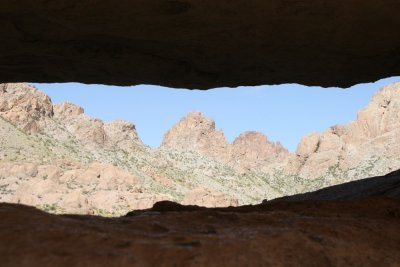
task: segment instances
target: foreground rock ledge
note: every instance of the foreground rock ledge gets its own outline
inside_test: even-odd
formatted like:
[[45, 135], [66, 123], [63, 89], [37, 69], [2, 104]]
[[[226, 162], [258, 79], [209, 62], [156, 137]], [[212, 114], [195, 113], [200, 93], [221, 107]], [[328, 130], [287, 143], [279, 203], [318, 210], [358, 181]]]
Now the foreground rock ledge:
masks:
[[285, 0], [233, 0], [205, 0], [201, 1], [187, 0], [122, 0], [118, 1], [102, 0], [95, 1], [87, 0], [78, 1], [62, 0], [50, 1], [44, 0], [24, 1], [1, 1], [0, 20], [0, 51], [0, 82], [77, 82], [121, 85], [152, 84], [188, 88], [209, 88], [227, 86], [291, 83], [295, 82], [307, 85], [336, 86], [347, 87], [357, 83], [374, 81], [384, 77], [400, 75], [400, 17], [398, 13], [400, 3], [396, 0], [305, 0], [301, 1]]
[[2, 266], [178, 266], [398, 266], [400, 262], [400, 201], [386, 198], [369, 198], [361, 200], [324, 202], [271, 203], [267, 205], [251, 206], [238, 208], [210, 209], [181, 206], [177, 204], [166, 203], [159, 205], [156, 209], [133, 213], [129, 216], [116, 219], [86, 216], [64, 216], [50, 215], [30, 207], [8, 204], [0, 204], [0, 258]]

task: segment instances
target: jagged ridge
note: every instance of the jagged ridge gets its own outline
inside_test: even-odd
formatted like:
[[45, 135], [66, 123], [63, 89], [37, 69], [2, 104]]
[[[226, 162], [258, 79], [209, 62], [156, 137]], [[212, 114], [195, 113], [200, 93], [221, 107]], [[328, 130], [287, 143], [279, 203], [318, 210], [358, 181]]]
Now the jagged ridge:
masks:
[[271, 142], [264, 134], [256, 132], [244, 132], [231, 143], [227, 142], [222, 131], [216, 130], [215, 122], [199, 112], [191, 112], [167, 132], [160, 149], [151, 149], [142, 143], [133, 124], [120, 120], [109, 123], [85, 115], [83, 108], [70, 103], [53, 105], [49, 97], [35, 88], [26, 84], [0, 84], [0, 133], [1, 138], [0, 165], [0, 201], [29, 204], [54, 212], [90, 213], [108, 215], [119, 215], [131, 210], [151, 207], [158, 200], [173, 200], [181, 203], [202, 205], [210, 207], [258, 203], [265, 199], [271, 199], [282, 196], [316, 190], [324, 187], [370, 176], [381, 175], [400, 167], [400, 129], [399, 125], [400, 103], [399, 83], [385, 87], [376, 93], [369, 105], [359, 112], [357, 120], [343, 126], [338, 125], [330, 128], [321, 134], [313, 133], [303, 138], [295, 153], [290, 153], [279, 143]]

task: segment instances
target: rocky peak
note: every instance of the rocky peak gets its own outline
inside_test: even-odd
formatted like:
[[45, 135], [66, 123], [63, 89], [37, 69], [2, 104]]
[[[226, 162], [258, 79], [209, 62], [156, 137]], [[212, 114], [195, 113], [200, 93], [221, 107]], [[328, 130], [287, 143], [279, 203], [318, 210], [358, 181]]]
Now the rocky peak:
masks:
[[67, 119], [69, 118], [78, 116], [84, 113], [84, 109], [81, 107], [72, 103], [68, 102], [62, 102], [64, 103], [54, 105], [53, 109], [54, 109], [55, 116], [60, 118]]
[[228, 163], [233, 166], [238, 166], [245, 170], [255, 166], [260, 163], [265, 161], [274, 162], [280, 161], [290, 153], [279, 143], [270, 142], [264, 134], [252, 131], [242, 133], [231, 145], [225, 138], [223, 132], [215, 129], [215, 123], [212, 119], [206, 118], [202, 113], [194, 111], [188, 114], [176, 124], [166, 133], [162, 146], [179, 150], [188, 150], [195, 151], [219, 161]]
[[[206, 135], [210, 133], [215, 132], [215, 122], [211, 119], [204, 116], [201, 112], [194, 111], [189, 113], [184, 117], [167, 132], [164, 139], [166, 145], [168, 143], [171, 141], [169, 137], [172, 137], [177, 134], [181, 136], [187, 136], [193, 138], [200, 138], [204, 135]], [[192, 135], [195, 134], [195, 136]]]
[[223, 132], [215, 129], [215, 122], [211, 119], [206, 117], [200, 112], [195, 111], [189, 113], [170, 129], [165, 135], [161, 147], [166, 147], [179, 150], [196, 151], [205, 154], [214, 158], [227, 158], [227, 149], [229, 144], [225, 138]]
[[38, 132], [42, 129], [45, 119], [53, 116], [53, 107], [50, 98], [44, 93], [36, 89], [36, 88], [25, 83], [14, 83], [10, 84], [0, 84], [0, 115], [23, 131], [32, 132]]
[[54, 105], [54, 118], [61, 121], [65, 126], [66, 124], [68, 130], [79, 139], [85, 143], [115, 146], [121, 149], [128, 150], [134, 147], [137, 147], [138, 144], [143, 145], [137, 134], [135, 126], [132, 123], [121, 120], [117, 120], [109, 123], [104, 123], [102, 120], [90, 117], [85, 114], [83, 108], [70, 102], [65, 102], [60, 104]]
[[112, 145], [114, 145], [122, 149], [132, 148], [132, 146], [136, 147], [138, 145], [143, 145], [143, 144], [138, 135], [136, 129], [135, 125], [129, 122], [122, 120], [116, 120], [109, 123], [104, 124], [104, 129], [107, 137], [107, 141]]
[[316, 152], [319, 150], [320, 142], [320, 137], [318, 133], [316, 132], [311, 132], [311, 133], [302, 138], [296, 150], [296, 155], [300, 157], [308, 158], [311, 154]]
[[326, 174], [331, 169], [339, 168], [343, 170], [356, 166], [367, 159], [378, 155], [393, 156], [398, 157], [398, 153], [400, 146], [400, 83], [394, 83], [380, 89], [372, 98], [368, 105], [359, 111], [357, 119], [346, 125], [337, 125], [329, 128], [321, 134], [312, 133], [303, 138], [299, 144], [295, 155], [292, 155], [286, 169], [292, 173], [299, 174], [303, 177], [314, 178], [320, 177]]
[[241, 134], [236, 138], [232, 144], [231, 149], [231, 156], [234, 162], [236, 162], [240, 164], [242, 168], [248, 168], [256, 166], [258, 163], [267, 161], [272, 162], [279, 160], [281, 160], [289, 154], [288, 150], [282, 146], [279, 142], [273, 142], [269, 141], [266, 135], [262, 133], [253, 131], [249, 131]]
[[121, 148], [128, 148], [138, 144], [142, 144], [138, 136], [134, 124], [120, 120], [105, 124], [102, 120], [90, 117], [85, 114], [83, 108], [70, 102], [64, 102], [53, 106], [50, 98], [45, 93], [40, 91], [34, 87], [25, 83], [15, 83], [11, 84], [0, 84], [0, 116], [10, 122], [24, 132], [32, 132], [47, 131], [47, 134], [54, 135], [56, 139], [65, 137], [55, 126], [55, 121], [84, 144], [92, 145], [115, 145]]
[[91, 145], [101, 145], [105, 144], [106, 140], [106, 134], [104, 128], [104, 123], [101, 119], [93, 118], [89, 116], [84, 113], [82, 108], [76, 105], [66, 102], [54, 106], [55, 114], [54, 119], [62, 125], [74, 136], [84, 144]]
[[373, 97], [367, 106], [359, 111], [356, 124], [352, 126], [358, 131], [356, 132], [361, 134], [365, 138], [373, 138], [398, 128], [400, 127], [400, 82], [398, 82], [381, 88]]

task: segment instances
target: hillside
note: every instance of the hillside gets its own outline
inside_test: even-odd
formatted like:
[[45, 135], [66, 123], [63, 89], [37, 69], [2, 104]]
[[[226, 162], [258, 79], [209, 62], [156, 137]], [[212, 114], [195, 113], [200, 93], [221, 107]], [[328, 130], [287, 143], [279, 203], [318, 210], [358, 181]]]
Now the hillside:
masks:
[[325, 187], [367, 177], [381, 175], [400, 168], [400, 83], [387, 86], [378, 91], [367, 106], [359, 112], [357, 120], [343, 126], [339, 125], [333, 126], [321, 134], [313, 133], [303, 138], [295, 153], [290, 153], [279, 143], [270, 142], [265, 134], [254, 132], [244, 132], [232, 144], [226, 140], [222, 131], [216, 129], [214, 121], [199, 112], [191, 112], [167, 132], [160, 148], [152, 149], [141, 142], [133, 124], [120, 120], [109, 123], [86, 115], [83, 108], [71, 103], [53, 104], [48, 96], [34, 87], [24, 83], [0, 85], [0, 202], [20, 203], [35, 206], [50, 212], [61, 213], [98, 214], [109, 216], [117, 216], [132, 210], [148, 208], [158, 201], [167, 200], [211, 207], [220, 207], [259, 203], [263, 200], [312, 191]]

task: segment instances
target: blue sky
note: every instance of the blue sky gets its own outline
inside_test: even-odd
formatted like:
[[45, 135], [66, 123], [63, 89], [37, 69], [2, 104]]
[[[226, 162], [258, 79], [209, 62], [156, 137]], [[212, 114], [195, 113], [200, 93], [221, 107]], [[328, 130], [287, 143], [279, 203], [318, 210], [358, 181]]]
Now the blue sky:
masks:
[[60, 84], [33, 84], [38, 88], [46, 92], [52, 99], [54, 103], [69, 101], [82, 106], [88, 115], [99, 118], [107, 122], [116, 119], [123, 119], [134, 123], [143, 142], [153, 147], [159, 146], [166, 131], [190, 111], [197, 110], [214, 119], [218, 128], [223, 130], [227, 139], [232, 142], [241, 132], [251, 130], [263, 132], [273, 141], [279, 141], [291, 151], [295, 150], [300, 139], [311, 131], [321, 132], [332, 125], [345, 123], [356, 118], [357, 111], [368, 103], [371, 97], [380, 87], [395, 81], [400, 81], [400, 77], [393, 77], [373, 83], [357, 85], [345, 90], [338, 88], [330, 88], [310, 87], [294, 84], [267, 86], [228, 88], [221, 88], [205, 91], [197, 91], [182, 89], [173, 89], [147, 85], [143, 85], [131, 87], [121, 87], [98, 85], [86, 85], [74, 83]]

